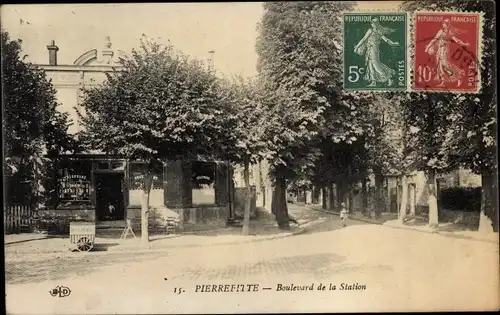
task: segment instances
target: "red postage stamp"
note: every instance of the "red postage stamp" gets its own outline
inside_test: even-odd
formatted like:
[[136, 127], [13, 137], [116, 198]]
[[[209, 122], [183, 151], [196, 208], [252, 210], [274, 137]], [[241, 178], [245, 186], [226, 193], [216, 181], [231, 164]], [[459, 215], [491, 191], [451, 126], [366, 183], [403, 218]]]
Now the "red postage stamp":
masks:
[[453, 92], [470, 93], [475, 93], [479, 92], [481, 85], [480, 68], [481, 46], [481, 32], [482, 22], [480, 13], [438, 12], [416, 12], [414, 23], [414, 63], [413, 82], [412, 86], [415, 91]]

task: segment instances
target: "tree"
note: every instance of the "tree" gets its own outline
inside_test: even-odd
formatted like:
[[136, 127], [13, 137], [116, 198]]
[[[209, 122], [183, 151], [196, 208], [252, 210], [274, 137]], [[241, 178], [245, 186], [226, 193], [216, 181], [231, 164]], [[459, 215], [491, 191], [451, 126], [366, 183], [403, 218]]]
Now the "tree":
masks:
[[327, 108], [334, 106], [346, 106], [339, 102], [342, 85], [341, 81], [342, 65], [340, 41], [342, 35], [341, 30], [340, 11], [352, 9], [354, 3], [344, 2], [333, 3], [329, 2], [273, 2], [264, 4], [264, 15], [260, 24], [257, 45], [259, 75], [267, 92], [263, 105], [269, 113], [266, 135], [269, 146], [271, 173], [274, 179], [273, 208], [279, 227], [283, 229], [289, 229], [288, 212], [285, 193], [288, 181], [305, 174], [311, 174], [315, 162], [321, 154], [318, 145], [320, 141], [319, 134], [325, 124], [324, 113]]
[[228, 88], [232, 93], [233, 106], [231, 107], [234, 111], [237, 118], [237, 124], [234, 130], [234, 135], [237, 140], [234, 150], [233, 157], [233, 162], [243, 164], [244, 168], [244, 178], [246, 190], [246, 199], [243, 223], [242, 234], [249, 235], [249, 230], [251, 202], [251, 188], [249, 178], [249, 168], [251, 164], [254, 164], [266, 157], [266, 144], [264, 140], [265, 125], [265, 116], [260, 102], [261, 96], [258, 83], [252, 79], [246, 79], [240, 76], [228, 84]]
[[408, 194], [407, 188], [407, 179], [413, 169], [410, 160], [406, 144], [406, 130], [408, 126], [406, 125], [403, 113], [402, 103], [406, 96], [406, 93], [392, 92], [377, 97], [373, 97], [369, 104], [363, 107], [365, 110], [363, 116], [366, 118], [363, 129], [365, 132], [365, 152], [367, 168], [375, 176], [375, 214], [378, 218], [381, 214], [381, 210], [386, 207], [385, 198], [385, 194], [383, 190], [384, 182], [383, 184], [384, 176], [394, 176], [401, 177], [402, 195], [401, 209], [399, 217], [402, 221], [406, 213], [407, 205], [405, 202]]
[[[497, 123], [496, 116], [496, 88], [495, 63], [496, 49], [495, 45], [496, 33], [496, 23], [494, 3], [485, 1], [448, 0], [439, 2], [429, 1], [405, 1], [402, 5], [402, 9], [412, 11], [422, 9], [449, 11], [478, 12], [484, 12], [482, 47], [482, 58], [480, 67], [482, 82], [481, 90], [478, 94], [444, 93], [432, 97], [434, 102], [448, 108], [442, 113], [443, 117], [439, 119], [445, 123], [447, 127], [441, 143], [438, 142], [440, 148], [438, 152], [440, 157], [447, 157], [447, 162], [452, 162], [456, 167], [460, 166], [471, 169], [482, 176], [483, 196], [481, 204], [481, 217], [479, 229], [498, 231], [498, 205], [497, 201], [498, 181], [496, 134]], [[429, 157], [431, 161], [436, 161], [436, 157]], [[435, 120], [428, 122], [436, 124]]]
[[[340, 103], [345, 106], [330, 107], [325, 112], [325, 120], [329, 122], [322, 130], [322, 141], [320, 145], [322, 157], [316, 162], [313, 181], [329, 189], [331, 198], [333, 196], [333, 183], [338, 190], [337, 197], [339, 202], [352, 201], [352, 192], [355, 185], [361, 182], [363, 203], [363, 213], [368, 216], [368, 197], [367, 180], [369, 175], [374, 173], [376, 179], [375, 212], [378, 217], [384, 207], [383, 200], [383, 175], [397, 174], [400, 168], [400, 152], [399, 143], [394, 139], [398, 124], [398, 105], [386, 98], [368, 94], [360, 95], [343, 95]], [[352, 202], [350, 202], [350, 207], [352, 212]], [[334, 202], [330, 200], [330, 207]]]
[[429, 226], [433, 227], [437, 227], [438, 223], [438, 211], [436, 179], [437, 174], [442, 173], [446, 173], [458, 167], [458, 161], [452, 152], [445, 149], [443, 145], [449, 135], [449, 130], [452, 128], [451, 123], [447, 118], [452, 112], [453, 108], [450, 104], [443, 101], [441, 95], [437, 94], [423, 94], [411, 93], [404, 105], [404, 109], [406, 117], [405, 120], [408, 124], [408, 132], [405, 140], [409, 148], [408, 152], [412, 157], [414, 169], [423, 170], [426, 175], [427, 181], [429, 216]]
[[36, 204], [45, 200], [49, 192], [44, 184], [50, 177], [50, 158], [65, 151], [77, 149], [76, 142], [67, 132], [69, 124], [68, 115], [57, 110], [56, 91], [46, 76], [44, 71], [26, 60], [26, 56], [22, 56], [21, 40], [11, 40], [8, 33], [2, 29], [2, 83], [4, 114], [2, 120], [2, 125], [4, 133], [5, 174], [7, 178], [6, 201], [16, 203], [26, 202], [30, 204]]
[[379, 217], [382, 211], [386, 206], [384, 189], [384, 176], [391, 175], [399, 175], [404, 169], [402, 166], [403, 158], [401, 149], [400, 132], [402, 121], [400, 102], [397, 97], [390, 95], [374, 99], [367, 107], [364, 115], [367, 119], [363, 128], [366, 132], [366, 154], [369, 171], [374, 174], [375, 180], [375, 216]]
[[348, 201], [345, 198], [350, 191], [350, 187], [366, 173], [366, 157], [364, 153], [364, 144], [365, 138], [363, 126], [365, 121], [364, 112], [370, 98], [365, 96], [339, 94], [336, 104], [325, 109], [323, 116], [325, 123], [322, 127], [319, 134], [321, 152], [322, 158], [316, 161], [313, 181], [319, 183], [324, 187], [328, 188], [330, 199], [330, 210], [333, 205], [333, 183], [338, 190], [337, 197], [339, 203]]
[[146, 244], [149, 239], [148, 230], [149, 194], [155, 169], [161, 168], [164, 160], [173, 157], [190, 158], [203, 156], [208, 158], [223, 157], [222, 153], [233, 147], [235, 138], [232, 132], [237, 121], [229, 109], [230, 103], [218, 79], [199, 62], [174, 51], [172, 46], [163, 46], [142, 38], [140, 48], [133, 50], [130, 57], [120, 61], [123, 69], [108, 75], [108, 80], [98, 86], [85, 90], [82, 105], [85, 111], [79, 114], [85, 128], [81, 135], [87, 146], [97, 148], [107, 153], [122, 155], [129, 159], [143, 162], [143, 169], [141, 217], [141, 239]]

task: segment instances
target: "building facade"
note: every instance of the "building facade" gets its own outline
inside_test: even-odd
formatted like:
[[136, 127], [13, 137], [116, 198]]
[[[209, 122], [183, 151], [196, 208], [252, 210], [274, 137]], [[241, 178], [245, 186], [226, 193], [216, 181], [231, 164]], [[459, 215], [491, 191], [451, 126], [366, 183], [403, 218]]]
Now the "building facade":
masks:
[[[128, 217], [134, 221], [140, 220], [142, 190], [141, 186], [142, 178], [140, 162], [128, 160], [119, 156], [110, 156], [96, 150], [90, 152], [68, 155], [62, 155], [54, 159], [54, 180], [53, 195], [48, 203], [43, 206], [40, 211], [42, 216], [63, 217], [111, 223], [116, 222], [122, 226]], [[226, 220], [234, 215], [231, 196], [232, 182], [232, 168], [228, 163], [206, 162], [173, 158], [163, 160], [163, 165], [156, 170], [150, 195], [150, 218], [153, 222], [167, 216], [176, 216], [182, 225], [206, 223], [225, 224]], [[106, 37], [103, 47], [87, 51], [76, 58], [73, 64], [61, 65], [57, 62], [59, 50], [54, 40], [47, 46], [49, 63], [37, 65], [44, 70], [57, 92], [60, 111], [68, 113], [72, 123], [68, 132], [74, 134], [82, 130], [78, 117], [77, 110], [84, 114], [81, 106], [82, 96], [82, 89], [91, 87], [104, 82], [107, 78], [106, 74], [121, 70], [120, 59], [126, 56], [124, 52], [113, 48], [110, 38]]]

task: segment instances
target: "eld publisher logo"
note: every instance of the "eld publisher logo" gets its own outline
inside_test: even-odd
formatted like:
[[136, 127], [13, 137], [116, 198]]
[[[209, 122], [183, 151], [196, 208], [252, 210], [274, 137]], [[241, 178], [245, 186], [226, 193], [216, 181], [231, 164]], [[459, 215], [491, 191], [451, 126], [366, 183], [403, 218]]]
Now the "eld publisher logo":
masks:
[[50, 291], [48, 292], [54, 297], [58, 296], [59, 297], [65, 297], [70, 295], [71, 294], [71, 290], [69, 288], [62, 286], [58, 286]]

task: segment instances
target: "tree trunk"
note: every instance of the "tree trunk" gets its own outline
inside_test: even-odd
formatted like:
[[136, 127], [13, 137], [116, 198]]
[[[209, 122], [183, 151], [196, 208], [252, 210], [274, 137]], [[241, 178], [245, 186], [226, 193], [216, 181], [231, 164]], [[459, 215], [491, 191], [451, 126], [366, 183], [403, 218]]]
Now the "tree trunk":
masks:
[[499, 232], [499, 220], [498, 195], [498, 172], [497, 168], [494, 168], [492, 174], [492, 184], [491, 189], [492, 187], [491, 209], [492, 212], [491, 217], [493, 224], [493, 228], [494, 232]]
[[320, 191], [319, 187], [317, 185], [313, 185], [312, 190], [312, 204], [317, 204], [319, 203]]
[[346, 182], [340, 181], [338, 187], [338, 205], [340, 208], [342, 203], [343, 203], [347, 206], [348, 201], [348, 197], [349, 189], [345, 183]]
[[261, 192], [262, 194], [262, 207], [265, 208], [266, 204], [266, 192], [265, 188], [262, 188]]
[[286, 179], [278, 175], [276, 182], [275, 192], [276, 194], [275, 204], [276, 218], [278, 225], [280, 229], [286, 230], [290, 229], [288, 213], [286, 198]]
[[402, 178], [402, 184], [401, 182], [402, 189], [400, 206], [398, 220], [402, 223], [403, 223], [406, 216], [407, 207], [408, 201], [408, 185], [407, 176], [404, 174]]
[[146, 246], [148, 246], [149, 240], [149, 232], [148, 228], [149, 222], [149, 207], [150, 191], [152, 183], [152, 175], [151, 171], [148, 166], [145, 172], [144, 176], [142, 196], [141, 211], [141, 242]]
[[332, 183], [329, 183], [328, 186], [328, 210], [333, 210], [334, 206], [334, 188]]
[[33, 171], [32, 169], [33, 175], [33, 183], [32, 194], [30, 194], [32, 197], [30, 201], [29, 202], [30, 205], [37, 205], [38, 201], [38, 194], [39, 190], [38, 183], [38, 168], [36, 162], [36, 158], [33, 158]]
[[306, 188], [304, 190], [305, 199], [305, 203], [306, 205], [314, 203], [313, 202], [313, 196], [312, 189]]
[[[442, 219], [443, 213], [442, 215], [442, 210], [439, 206], [439, 197], [441, 192], [440, 181], [439, 182], [436, 178], [436, 183], [435, 187], [436, 191], [435, 197], [436, 195], [436, 201], [438, 205], [438, 222], [443, 220]], [[457, 185], [459, 185], [458, 183]]]
[[409, 198], [410, 202], [409, 205], [410, 211], [410, 215], [412, 218], [415, 217], [416, 201], [416, 195], [415, 188], [416, 188], [414, 184], [410, 184], [409, 187]]
[[246, 192], [245, 208], [244, 209], [243, 223], [242, 234], [245, 235], [249, 235], [250, 216], [251, 202], [251, 189], [249, 175], [249, 159], [245, 157], [244, 166], [244, 177]]
[[368, 201], [368, 194], [366, 180], [367, 179], [363, 179], [362, 184], [362, 190], [361, 194], [362, 200], [362, 212], [364, 216], [369, 216]]
[[262, 207], [265, 208], [266, 204], [266, 189], [262, 172], [262, 165], [260, 160], [258, 163], [258, 167], [260, 183], [260, 188], [262, 195]]
[[347, 192], [348, 200], [349, 213], [352, 214], [354, 213], [354, 205], [353, 190], [352, 192], [353, 187], [352, 186], [348, 188], [348, 194]]
[[340, 207], [342, 202], [343, 202], [342, 197], [342, 187], [343, 183], [342, 180], [338, 179], [335, 185], [335, 189], [332, 189], [333, 192], [337, 191], [336, 192], [335, 198], [337, 207]]
[[381, 217], [382, 209], [384, 209], [384, 196], [383, 198], [384, 191], [383, 187], [384, 177], [380, 174], [375, 174], [375, 215], [376, 219]]
[[273, 188], [272, 191], [271, 209], [271, 213], [275, 215], [276, 217], [276, 205], [277, 207], [276, 198], [276, 183], [275, 183]]
[[322, 189], [322, 195], [321, 193], [322, 201], [322, 209], [327, 209], [327, 191], [326, 186], [324, 186], [320, 189]]
[[485, 172], [481, 175], [482, 185], [481, 204], [481, 208], [479, 226], [478, 230], [485, 233], [498, 232], [498, 215], [497, 200], [496, 200], [498, 191], [496, 182], [494, 172]]
[[437, 196], [436, 181], [436, 175], [434, 170], [432, 170], [427, 172], [428, 176], [427, 177], [428, 201], [429, 213], [429, 227], [433, 228], [437, 228], [439, 223], [438, 218], [438, 206], [437, 199], [436, 194]]

